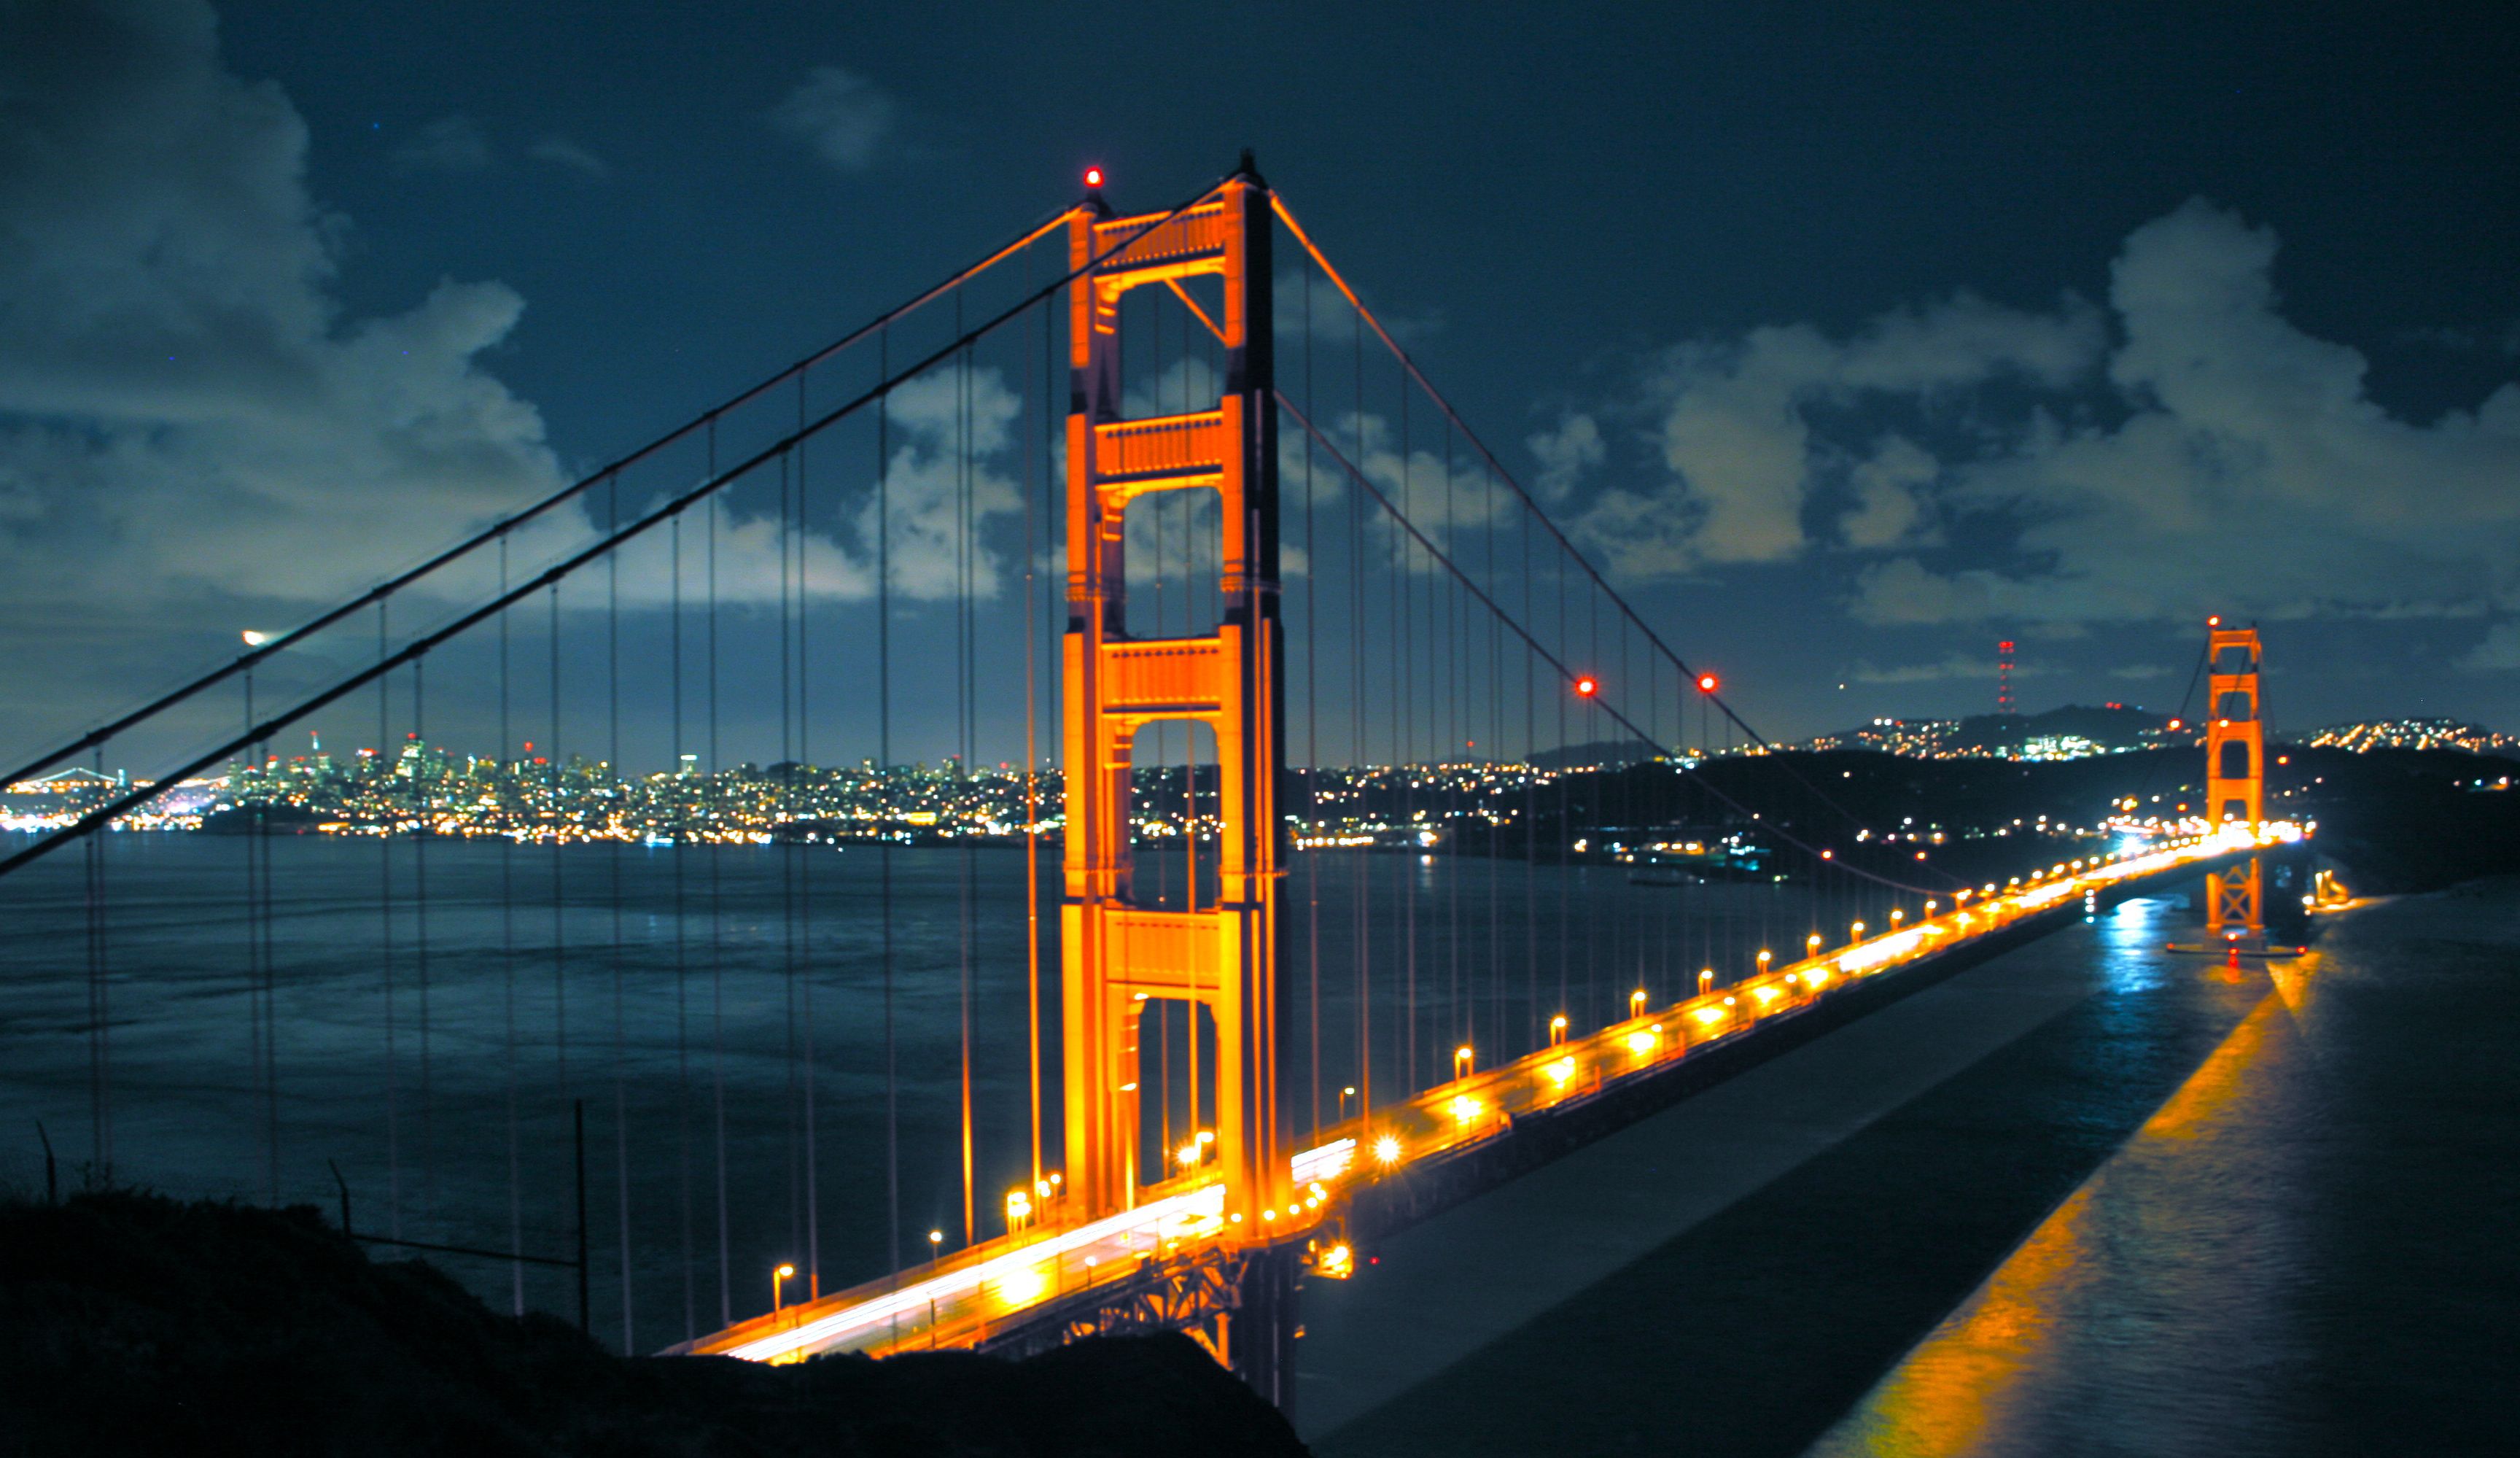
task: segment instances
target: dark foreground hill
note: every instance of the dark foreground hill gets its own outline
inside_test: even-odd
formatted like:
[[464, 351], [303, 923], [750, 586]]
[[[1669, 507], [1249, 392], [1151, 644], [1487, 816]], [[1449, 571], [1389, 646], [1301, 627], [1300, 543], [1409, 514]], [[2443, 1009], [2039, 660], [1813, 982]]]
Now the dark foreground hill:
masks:
[[1305, 1452], [1282, 1417], [1181, 1336], [1090, 1341], [1020, 1362], [945, 1351], [876, 1362], [852, 1356], [774, 1369], [721, 1358], [615, 1358], [557, 1318], [498, 1316], [439, 1272], [421, 1262], [375, 1262], [307, 1207], [274, 1211], [116, 1192], [74, 1196], [61, 1205], [0, 1203], [0, 1454], [254, 1451], [258, 1454], [707, 1454], [1274, 1455]]

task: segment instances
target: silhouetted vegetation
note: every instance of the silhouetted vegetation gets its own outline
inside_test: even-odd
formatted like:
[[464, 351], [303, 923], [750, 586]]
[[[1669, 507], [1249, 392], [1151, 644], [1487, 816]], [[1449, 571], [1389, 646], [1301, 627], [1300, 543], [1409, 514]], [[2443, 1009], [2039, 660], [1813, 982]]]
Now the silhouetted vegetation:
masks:
[[618, 1358], [555, 1317], [496, 1315], [437, 1270], [418, 1261], [375, 1261], [307, 1207], [278, 1211], [116, 1191], [76, 1195], [59, 1205], [0, 1203], [0, 1453], [166, 1452], [551, 1454], [1298, 1454], [1304, 1451], [1284, 1419], [1185, 1338], [1169, 1335], [1089, 1341], [1020, 1362], [949, 1351], [878, 1361], [843, 1356], [776, 1369], [723, 1358]]

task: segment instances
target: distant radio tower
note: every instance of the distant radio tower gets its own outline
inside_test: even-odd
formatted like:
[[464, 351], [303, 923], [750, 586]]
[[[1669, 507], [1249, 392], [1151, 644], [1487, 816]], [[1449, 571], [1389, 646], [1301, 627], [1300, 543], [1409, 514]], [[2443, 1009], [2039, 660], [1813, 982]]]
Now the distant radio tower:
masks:
[[2015, 711], [2010, 684], [2013, 666], [2014, 641], [2002, 639], [1998, 645], [1998, 663], [1999, 679], [1997, 711], [2001, 715], [2009, 715]]

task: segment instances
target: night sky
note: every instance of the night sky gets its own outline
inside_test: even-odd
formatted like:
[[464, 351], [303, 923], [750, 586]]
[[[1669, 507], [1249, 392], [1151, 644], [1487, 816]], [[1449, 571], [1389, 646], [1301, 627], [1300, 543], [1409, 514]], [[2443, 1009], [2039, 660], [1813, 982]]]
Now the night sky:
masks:
[[2264, 624], [2275, 728], [2396, 715], [2456, 716], [2520, 731], [2520, 171], [2513, 125], [2520, 16], [2506, 7], [1617, 7], [1593, 14], [1513, 7], [531, 6], [381, 0], [354, 6], [0, 0], [0, 745], [20, 753], [233, 652], [240, 628], [283, 626], [787, 364], [1073, 197], [1086, 162], [1107, 166], [1119, 207], [1168, 206], [1255, 149], [1261, 168], [1477, 426], [1685, 654], [1723, 672], [1740, 708], [1776, 737], [1992, 708], [1995, 640], [2018, 639], [2020, 704], [2178, 702], [2208, 612]]

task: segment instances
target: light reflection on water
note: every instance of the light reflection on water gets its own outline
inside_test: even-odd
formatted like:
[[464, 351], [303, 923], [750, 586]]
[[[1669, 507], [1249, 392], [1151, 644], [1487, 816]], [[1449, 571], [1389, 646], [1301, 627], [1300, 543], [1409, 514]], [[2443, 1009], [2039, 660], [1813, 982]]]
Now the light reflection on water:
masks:
[[[2520, 1008], [2520, 881], [2361, 909], [2310, 953], [2238, 975], [2257, 1000], [2244, 1019], [2143, 1125], [1809, 1450], [1816, 1455], [2224, 1454], [2505, 1451], [2501, 1408], [2516, 1377], [2506, 1316], [2519, 1273], [2508, 1245], [2515, 1071], [2506, 1041]], [[2227, 965], [2201, 958], [2186, 968], [2201, 982], [2228, 980]]]
[[[2101, 1448], [2138, 1453], [2182, 1452], [2200, 1426], [2219, 1426], [2195, 1401], [2200, 1372], [2229, 1373], [2233, 1353], [2248, 1367], [2283, 1356], [2284, 1272], [2298, 1269], [2305, 1255], [2281, 1196], [2288, 1141], [2264, 1137], [2268, 1116], [2277, 1118], [2306, 1055], [2284, 998], [2271, 990], [2175, 1095], [1811, 1451], [1818, 1455], [2028, 1454]], [[2277, 1436], [2264, 1412], [2233, 1412], [2242, 1452]]]

